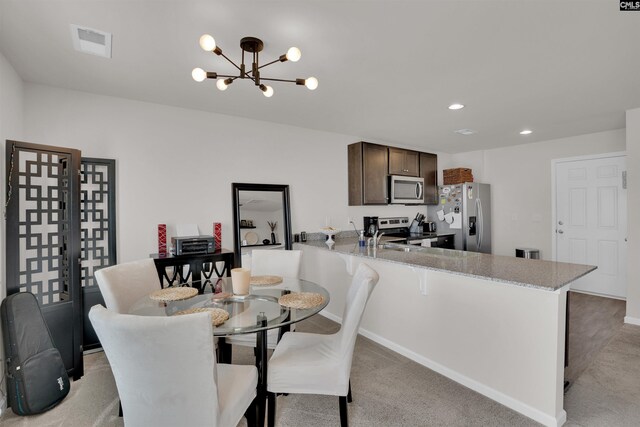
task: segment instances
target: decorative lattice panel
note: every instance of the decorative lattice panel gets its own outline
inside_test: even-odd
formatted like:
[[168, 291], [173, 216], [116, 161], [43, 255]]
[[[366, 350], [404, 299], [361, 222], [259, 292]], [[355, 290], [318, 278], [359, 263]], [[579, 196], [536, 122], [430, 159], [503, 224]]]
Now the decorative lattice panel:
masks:
[[20, 153], [17, 169], [18, 178], [17, 197], [21, 207], [18, 218], [19, 268], [19, 290], [33, 293], [38, 299], [41, 306], [55, 303], [65, 299], [69, 291], [69, 254], [66, 249], [69, 243], [70, 216], [66, 207], [69, 202], [69, 178], [68, 157], [64, 155], [41, 152], [24, 151]]
[[114, 161], [103, 159], [82, 159], [81, 169], [81, 283], [83, 287], [95, 286], [94, 272], [101, 268], [115, 264], [115, 211], [114, 200], [115, 190]]

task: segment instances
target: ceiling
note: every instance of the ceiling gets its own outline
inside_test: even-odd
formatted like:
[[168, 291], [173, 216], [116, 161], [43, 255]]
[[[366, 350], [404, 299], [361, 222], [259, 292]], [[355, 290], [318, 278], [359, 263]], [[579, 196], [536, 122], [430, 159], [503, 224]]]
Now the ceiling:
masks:
[[[640, 55], [636, 55], [640, 33], [640, 13], [619, 12], [618, 3], [610, 0], [499, 1], [305, 0], [283, 1], [114, 1], [0, 0], [0, 49], [24, 81], [89, 92], [201, 110], [346, 134], [362, 139], [453, 153], [533, 142], [624, 127], [625, 109], [640, 107]], [[318, 77], [319, 87], [313, 92], [290, 83], [274, 83], [275, 96], [266, 99], [249, 81], [236, 82], [224, 92], [218, 91], [213, 81], [193, 82], [190, 72], [194, 67], [230, 74], [234, 70], [221, 57], [202, 51], [197, 44], [200, 34], [211, 33], [226, 55], [237, 62], [240, 58], [239, 40], [246, 35], [264, 40], [263, 61], [277, 58], [293, 45], [302, 50], [301, 61], [275, 64], [262, 70], [263, 77], [286, 78]], [[73, 51], [69, 24], [77, 24], [113, 33], [113, 58], [106, 59]], [[446, 107], [455, 101], [467, 105], [463, 110], [451, 111]], [[453, 132], [464, 127], [478, 133], [466, 137]], [[525, 137], [518, 134], [525, 127], [535, 132]]]

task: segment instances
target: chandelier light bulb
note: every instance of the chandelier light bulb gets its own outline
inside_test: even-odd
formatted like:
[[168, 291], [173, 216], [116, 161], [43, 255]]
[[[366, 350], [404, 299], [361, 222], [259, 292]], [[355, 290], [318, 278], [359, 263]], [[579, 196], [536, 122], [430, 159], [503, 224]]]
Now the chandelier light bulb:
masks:
[[301, 51], [296, 47], [293, 47], [289, 48], [286, 54], [287, 61], [288, 60], [293, 62], [297, 62], [301, 57]]
[[270, 97], [274, 94], [274, 91], [272, 87], [267, 85], [267, 87], [266, 85], [264, 90], [263, 88], [263, 94], [264, 96], [269, 98]]
[[194, 68], [192, 72], [192, 78], [197, 82], [201, 82], [205, 80], [206, 78], [206, 73], [203, 69], [199, 68]]
[[228, 84], [222, 79], [221, 79], [217, 81], [216, 85], [219, 90], [223, 91], [227, 89], [228, 88]]
[[306, 79], [305, 80], [305, 86], [310, 90], [315, 90], [318, 86], [318, 80], [314, 77], [310, 77]]
[[216, 48], [216, 44], [215, 40], [212, 36], [208, 34], [205, 34], [200, 37], [199, 42], [201, 48], [206, 51], [212, 51]]

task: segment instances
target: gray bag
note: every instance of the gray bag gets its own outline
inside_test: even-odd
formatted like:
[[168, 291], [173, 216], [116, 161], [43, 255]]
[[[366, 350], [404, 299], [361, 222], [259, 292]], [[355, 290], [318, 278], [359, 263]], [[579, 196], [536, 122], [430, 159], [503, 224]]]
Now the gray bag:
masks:
[[8, 404], [17, 415], [30, 415], [40, 413], [51, 409], [64, 399], [69, 392], [70, 384], [66, 369], [58, 350], [54, 347], [51, 336], [34, 295], [25, 291], [10, 295], [3, 301], [0, 309], [2, 322], [6, 363]]

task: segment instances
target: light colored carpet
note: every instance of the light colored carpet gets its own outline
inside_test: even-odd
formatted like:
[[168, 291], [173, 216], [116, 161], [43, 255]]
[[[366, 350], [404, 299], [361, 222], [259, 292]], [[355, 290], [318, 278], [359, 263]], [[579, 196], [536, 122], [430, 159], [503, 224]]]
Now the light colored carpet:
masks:
[[[531, 426], [539, 424], [515, 412], [363, 337], [358, 337], [352, 368], [353, 403], [349, 404], [350, 426]], [[625, 325], [595, 358], [593, 362], [573, 384], [565, 396], [565, 406], [569, 419], [567, 426], [638, 426], [640, 421], [640, 327]], [[104, 353], [100, 352], [85, 356], [85, 376], [72, 384], [70, 395], [57, 407], [42, 415], [26, 417], [15, 416], [10, 410], [0, 421], [3, 427], [26, 426], [123, 426], [123, 420], [117, 416], [118, 408], [117, 390]], [[276, 426], [326, 426], [339, 425], [338, 399], [334, 397], [307, 395], [278, 396]], [[337, 324], [319, 316], [299, 324], [298, 330], [330, 334], [338, 329]], [[253, 360], [253, 349], [234, 346], [234, 363], [251, 364]]]

